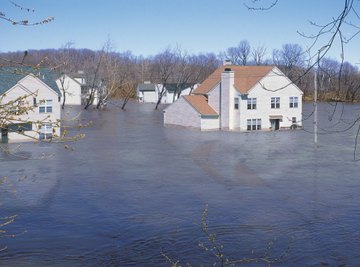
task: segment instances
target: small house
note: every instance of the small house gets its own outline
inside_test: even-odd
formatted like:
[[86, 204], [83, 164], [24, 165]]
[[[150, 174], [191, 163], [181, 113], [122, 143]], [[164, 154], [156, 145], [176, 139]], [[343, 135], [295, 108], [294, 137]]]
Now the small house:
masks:
[[163, 84], [158, 84], [152, 83], [146, 80], [143, 84], [138, 84], [137, 89], [137, 97], [139, 102], [144, 103], [156, 103], [161, 96], [161, 104], [170, 104], [177, 100], [179, 96], [188, 95], [197, 87], [197, 84], [191, 83], [184, 83], [180, 84], [172, 83], [168, 83], [164, 86]]

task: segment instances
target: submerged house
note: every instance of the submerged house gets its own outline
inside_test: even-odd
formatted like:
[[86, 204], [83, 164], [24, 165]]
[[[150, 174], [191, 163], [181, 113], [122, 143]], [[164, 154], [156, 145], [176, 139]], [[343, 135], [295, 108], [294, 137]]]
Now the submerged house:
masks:
[[214, 72], [199, 86], [194, 90], [192, 95], [182, 97], [164, 110], [164, 125], [172, 125], [190, 127], [196, 128], [202, 130], [234, 130], [239, 131], [272, 130], [301, 127], [302, 125], [302, 98], [303, 92], [283, 73], [276, 66], [249, 66], [223, 65]]
[[65, 97], [65, 105], [85, 105], [90, 96], [93, 90], [93, 96], [92, 95], [93, 100], [92, 104], [97, 105], [99, 100], [100, 86], [97, 86], [93, 89], [91, 86], [87, 85], [86, 78], [84, 72], [80, 71], [74, 74], [62, 74], [56, 81], [56, 83], [59, 88], [61, 92], [62, 97], [61, 104]]
[[158, 100], [161, 94], [163, 94], [161, 101], [162, 104], [168, 104], [172, 103], [177, 100], [179, 96], [188, 95], [197, 87], [197, 84], [191, 83], [184, 83], [179, 85], [175, 83], [169, 83], [165, 85], [159, 84], [155, 84], [148, 81], [143, 82], [145, 83], [138, 84], [137, 89], [137, 97], [139, 102], [144, 103], [157, 103]]
[[82, 92], [82, 86], [85, 86], [85, 78], [77, 78], [66, 74], [62, 74], [56, 81], [57, 85], [60, 89], [62, 94], [62, 103], [64, 98], [65, 98], [65, 105], [81, 105], [82, 101], [81, 90]]
[[60, 135], [60, 124], [61, 114], [60, 101], [61, 93], [56, 83], [54, 74], [48, 70], [43, 69], [21, 68], [15, 67], [0, 67], [0, 120], [1, 142], [4, 143], [17, 141], [36, 140], [46, 140]]

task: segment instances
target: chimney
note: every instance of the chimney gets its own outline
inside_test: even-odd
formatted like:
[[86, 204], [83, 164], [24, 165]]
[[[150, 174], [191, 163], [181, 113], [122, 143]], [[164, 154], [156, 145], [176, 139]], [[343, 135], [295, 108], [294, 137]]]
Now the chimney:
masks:
[[232, 130], [233, 128], [232, 122], [233, 120], [233, 112], [232, 110], [234, 103], [233, 104], [234, 98], [234, 73], [231, 69], [231, 68], [226, 67], [224, 70], [221, 74], [220, 97], [220, 128], [224, 130]]

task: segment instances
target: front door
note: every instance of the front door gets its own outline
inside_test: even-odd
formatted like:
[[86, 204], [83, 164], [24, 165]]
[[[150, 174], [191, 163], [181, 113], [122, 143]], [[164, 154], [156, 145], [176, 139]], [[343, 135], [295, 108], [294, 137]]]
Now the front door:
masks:
[[271, 122], [271, 126], [272, 130], [279, 130], [280, 126], [280, 119], [272, 119], [270, 120]]
[[4, 143], [8, 143], [8, 128], [1, 128], [1, 142]]

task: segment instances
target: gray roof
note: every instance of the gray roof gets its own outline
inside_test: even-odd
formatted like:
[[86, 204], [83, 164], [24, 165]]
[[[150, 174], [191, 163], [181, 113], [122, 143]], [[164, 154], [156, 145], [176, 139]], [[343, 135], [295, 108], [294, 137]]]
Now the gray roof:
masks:
[[137, 91], [155, 91], [155, 86], [157, 85], [153, 84], [150, 84], [146, 83], [148, 84], [141, 83], [143, 84], [138, 84], [137, 89]]
[[175, 83], [168, 83], [170, 84], [166, 84], [166, 87], [167, 91], [172, 93], [176, 91], [177, 90], [178, 92], [195, 85], [195, 83], [184, 83], [179, 85]]
[[[181, 90], [181, 91], [185, 89], [195, 85], [194, 83], [185, 83], [178, 86], [176, 83], [167, 83], [166, 86], [167, 91], [172, 93], [176, 91], [177, 90]], [[138, 84], [137, 89], [139, 91], [155, 91], [156, 84], [152, 84], [146, 83], [148, 84]]]
[[30, 67], [26, 67], [22, 66], [20, 67], [0, 67], [0, 95], [4, 93], [10, 89], [18, 83], [22, 79], [28, 75], [33, 74], [51, 88], [59, 95], [62, 95], [55, 81], [55, 73], [48, 69], [40, 68], [42, 69], [37, 69]]

